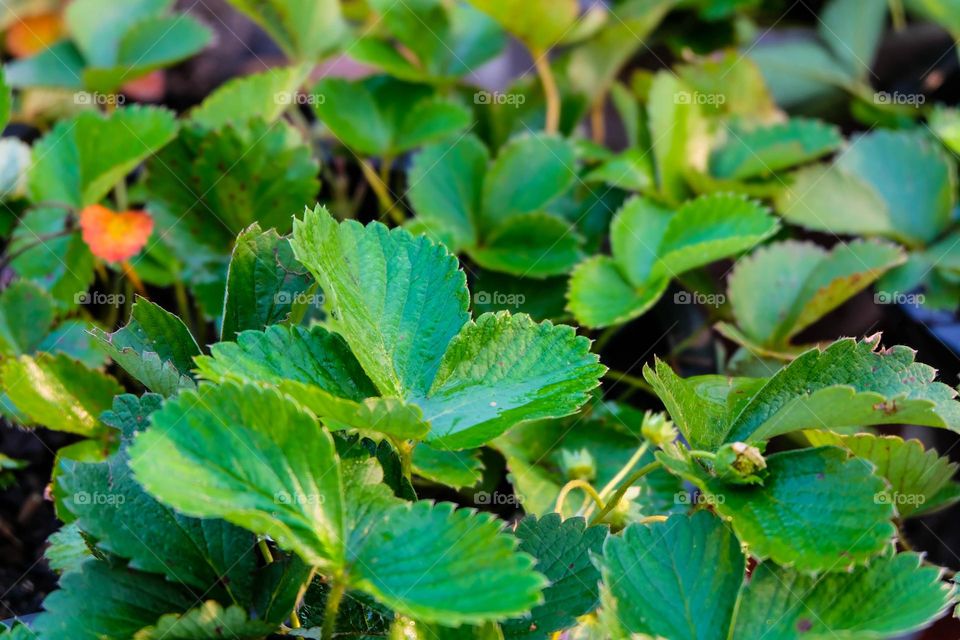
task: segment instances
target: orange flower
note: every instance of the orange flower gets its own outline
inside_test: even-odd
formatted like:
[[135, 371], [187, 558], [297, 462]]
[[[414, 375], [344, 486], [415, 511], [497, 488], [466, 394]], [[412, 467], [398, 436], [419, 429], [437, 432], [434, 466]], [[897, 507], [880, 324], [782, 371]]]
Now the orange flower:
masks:
[[6, 34], [6, 50], [15, 57], [22, 58], [31, 56], [42, 51], [62, 38], [64, 34], [64, 26], [62, 16], [58, 13], [46, 13], [19, 19], [11, 25]]
[[91, 205], [82, 210], [80, 216], [80, 224], [83, 239], [94, 255], [109, 262], [121, 262], [132, 257], [142, 250], [153, 230], [154, 221], [147, 211], [127, 211], [119, 213], [100, 205]]

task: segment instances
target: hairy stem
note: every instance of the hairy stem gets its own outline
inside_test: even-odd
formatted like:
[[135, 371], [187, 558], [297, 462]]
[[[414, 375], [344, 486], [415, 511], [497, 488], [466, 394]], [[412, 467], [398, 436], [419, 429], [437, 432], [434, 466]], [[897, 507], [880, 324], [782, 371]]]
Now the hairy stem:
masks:
[[346, 590], [346, 582], [343, 578], [338, 576], [333, 579], [331, 585], [331, 589], [327, 596], [322, 629], [322, 638], [326, 639], [332, 638], [335, 630], [337, 617], [340, 605]]
[[559, 128], [561, 103], [558, 88], [546, 52], [533, 51], [534, 63], [542, 84], [546, 103], [546, 116], [545, 131], [549, 134], [556, 133]]
[[616, 507], [631, 486], [644, 476], [662, 466], [659, 461], [654, 461], [642, 467], [632, 474], [619, 488], [613, 495], [603, 508], [591, 521], [591, 525], [598, 524]]

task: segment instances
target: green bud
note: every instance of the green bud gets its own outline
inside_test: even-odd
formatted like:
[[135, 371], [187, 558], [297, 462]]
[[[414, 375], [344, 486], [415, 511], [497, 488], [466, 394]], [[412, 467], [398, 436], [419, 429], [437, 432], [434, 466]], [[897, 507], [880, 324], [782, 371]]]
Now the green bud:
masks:
[[733, 484], [762, 484], [766, 474], [766, 463], [759, 448], [741, 442], [727, 443], [719, 448], [715, 456], [714, 467], [719, 478]]
[[560, 465], [566, 477], [570, 479], [580, 479], [588, 481], [592, 481], [596, 476], [596, 465], [593, 457], [588, 450], [582, 449], [575, 451], [565, 449], [561, 451], [561, 458]]
[[644, 416], [643, 422], [641, 428], [641, 435], [647, 440], [657, 447], [661, 447], [676, 440], [678, 433], [672, 422], [661, 412], [655, 413], [647, 411]]

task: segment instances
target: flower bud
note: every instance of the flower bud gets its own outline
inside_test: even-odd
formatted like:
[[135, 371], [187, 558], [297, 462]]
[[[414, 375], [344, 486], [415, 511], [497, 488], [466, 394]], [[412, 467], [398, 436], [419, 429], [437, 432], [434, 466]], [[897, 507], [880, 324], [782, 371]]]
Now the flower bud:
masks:
[[677, 437], [678, 433], [672, 422], [662, 412], [654, 413], [647, 411], [644, 416], [643, 422], [641, 428], [641, 435], [655, 446], [661, 447], [674, 441]]
[[593, 457], [588, 450], [582, 449], [575, 451], [565, 449], [561, 451], [561, 458], [560, 465], [566, 477], [570, 479], [580, 479], [588, 481], [592, 481], [596, 476], [596, 465]]
[[762, 484], [766, 473], [766, 463], [761, 452], [758, 448], [742, 442], [724, 444], [717, 452], [715, 458], [715, 471], [720, 479], [733, 484]]

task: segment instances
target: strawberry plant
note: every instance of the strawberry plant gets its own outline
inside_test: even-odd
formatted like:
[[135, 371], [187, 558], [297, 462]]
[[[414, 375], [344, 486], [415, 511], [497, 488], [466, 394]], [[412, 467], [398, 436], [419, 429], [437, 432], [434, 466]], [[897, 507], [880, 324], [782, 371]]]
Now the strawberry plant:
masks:
[[908, 65], [902, 42], [957, 40], [952, 0], [826, 1], [820, 11], [775, 0], [622, 0], [585, 7], [573, 0], [229, 0], [217, 8], [151, 0], [10, 1], [0, 8], [4, 63], [0, 90], [0, 487], [0, 638], [96, 640], [344, 638], [520, 640], [896, 639], [955, 636], [958, 469], [960, 347], [952, 342], [960, 293], [957, 160], [960, 144], [952, 53]]

